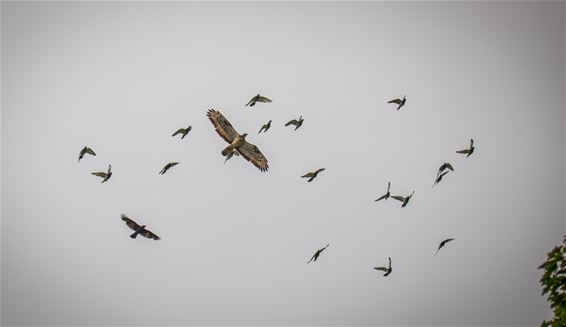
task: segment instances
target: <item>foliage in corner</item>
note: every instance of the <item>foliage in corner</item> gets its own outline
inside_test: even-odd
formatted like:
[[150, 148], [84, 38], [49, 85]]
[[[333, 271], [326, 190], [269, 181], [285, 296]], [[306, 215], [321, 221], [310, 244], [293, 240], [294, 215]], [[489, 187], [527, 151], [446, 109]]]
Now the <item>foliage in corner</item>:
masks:
[[547, 295], [552, 310], [554, 315], [553, 319], [549, 321], [543, 321], [540, 327], [562, 327], [566, 326], [566, 234], [562, 244], [556, 247], [548, 253], [548, 259], [541, 265], [537, 268], [545, 270], [542, 277], [541, 276], [540, 282], [543, 288], [542, 295]]

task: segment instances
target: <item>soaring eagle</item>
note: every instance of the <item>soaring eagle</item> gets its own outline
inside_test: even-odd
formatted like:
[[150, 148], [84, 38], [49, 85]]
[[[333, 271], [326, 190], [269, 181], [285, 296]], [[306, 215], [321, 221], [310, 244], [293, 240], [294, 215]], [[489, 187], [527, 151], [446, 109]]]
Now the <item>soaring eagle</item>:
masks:
[[122, 219], [127, 225], [130, 229], [134, 230], [134, 233], [129, 236], [134, 239], [136, 238], [138, 234], [150, 239], [159, 240], [160, 238], [149, 230], [145, 229], [146, 225], [140, 225], [128, 217], [124, 214], [122, 214], [121, 217]]
[[216, 132], [229, 144], [226, 148], [222, 150], [222, 156], [228, 156], [233, 150], [237, 150], [244, 158], [252, 163], [263, 172], [268, 171], [268, 163], [265, 157], [256, 146], [250, 143], [245, 140], [247, 133], [241, 135], [236, 131], [228, 120], [218, 111], [211, 109], [207, 111], [207, 115], [215, 128]]

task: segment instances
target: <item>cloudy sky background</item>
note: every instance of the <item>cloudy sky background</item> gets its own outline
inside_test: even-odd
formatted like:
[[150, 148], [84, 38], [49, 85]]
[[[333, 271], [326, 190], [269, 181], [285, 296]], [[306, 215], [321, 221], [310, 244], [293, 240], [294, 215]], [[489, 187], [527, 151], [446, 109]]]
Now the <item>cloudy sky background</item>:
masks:
[[[541, 273], [537, 268], [565, 232], [565, 174], [564, 102], [565, 2], [239, 3], [1, 2], [2, 127], [1, 312], [2, 325], [32, 324], [243, 324], [536, 325], [551, 315], [538, 283]], [[265, 174], [237, 156], [225, 164], [219, 152], [226, 146], [205, 116], [208, 108], [219, 110], [267, 156], [271, 168]], [[159, 241], [128, 238], [131, 232], [119, 218], [124, 212], [163, 238]], [[372, 202], [385, 192], [389, 180], [393, 194], [406, 195], [416, 191], [408, 207], [401, 209], [398, 201]], [[438, 167], [447, 160], [456, 168], [432, 189]], [[243, 106], [257, 92], [274, 100], [248, 109]], [[89, 172], [105, 170], [110, 162], [115, 175], [105, 184]], [[393, 273], [385, 279], [371, 267], [386, 264], [389, 256], [393, 261]], [[477, 151], [468, 160], [454, 151], [468, 147], [470, 137], [476, 141]], [[312, 184], [298, 177], [321, 166], [327, 168]], [[306, 121], [298, 131], [283, 127], [284, 122], [302, 115]], [[407, 105], [399, 112], [386, 101], [407, 94]], [[174, 131], [191, 123], [193, 129], [184, 140], [170, 137]], [[98, 153], [77, 163], [78, 153], [87, 144]], [[314, 264], [305, 264], [314, 252], [330, 242], [330, 246]], [[181, 162], [164, 175], [157, 173], [169, 160]], [[434, 256], [438, 243], [449, 236], [456, 239]], [[274, 120], [268, 133], [256, 135], [262, 124]]]

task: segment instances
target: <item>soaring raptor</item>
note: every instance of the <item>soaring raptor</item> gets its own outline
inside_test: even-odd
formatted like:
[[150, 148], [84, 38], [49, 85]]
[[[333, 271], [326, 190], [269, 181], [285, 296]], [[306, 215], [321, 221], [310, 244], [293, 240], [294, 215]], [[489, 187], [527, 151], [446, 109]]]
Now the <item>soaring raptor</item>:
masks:
[[241, 135], [236, 131], [228, 120], [218, 111], [212, 109], [208, 110], [207, 115], [215, 128], [216, 132], [229, 144], [226, 148], [222, 150], [222, 155], [225, 156], [229, 155], [233, 150], [237, 150], [244, 158], [253, 164], [263, 172], [268, 171], [268, 163], [265, 157], [256, 146], [250, 143], [245, 140], [247, 133]]

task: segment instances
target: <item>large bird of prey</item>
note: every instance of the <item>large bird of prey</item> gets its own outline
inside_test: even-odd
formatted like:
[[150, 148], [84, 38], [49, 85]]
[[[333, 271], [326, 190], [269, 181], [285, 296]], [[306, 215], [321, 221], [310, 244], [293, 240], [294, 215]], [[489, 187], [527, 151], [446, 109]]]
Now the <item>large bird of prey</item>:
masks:
[[260, 171], [264, 172], [268, 170], [268, 163], [265, 157], [256, 146], [250, 143], [245, 140], [247, 133], [241, 135], [236, 131], [228, 120], [218, 111], [211, 109], [206, 113], [215, 128], [216, 132], [229, 144], [226, 148], [222, 150], [222, 155], [227, 156], [234, 150], [236, 150], [247, 160], [256, 166]]
[[445, 162], [440, 167], [437, 174], [437, 177], [445, 170], [447, 169], [451, 171], [455, 171], [454, 170], [453, 166], [449, 163]]
[[449, 242], [453, 241], [455, 239], [451, 238], [450, 238], [443, 240], [439, 245], [437, 251], [436, 250], [436, 254], [438, 254], [438, 251], [442, 248]]
[[86, 146], [80, 151], [78, 159], [79, 163], [80, 161], [84, 156], [85, 154], [89, 154], [93, 156], [96, 156], [96, 153], [90, 148]]
[[394, 103], [398, 105], [397, 111], [398, 110], [405, 105], [406, 100], [406, 96], [404, 96], [403, 99], [394, 99], [390, 101], [386, 102], [389, 103]]
[[263, 125], [260, 129], [258, 133], [258, 134], [262, 132], [263, 131], [264, 133], [268, 131], [271, 125], [272, 120], [269, 120], [269, 122]]
[[325, 170], [325, 168], [321, 168], [313, 172], [310, 172], [300, 177], [303, 178], [309, 178], [307, 182], [311, 182], [316, 178], [319, 173]]
[[172, 167], [178, 164], [178, 162], [170, 162], [166, 164], [159, 173], [160, 174], [164, 174]]
[[173, 138], [175, 136], [179, 134], [183, 135], [181, 137], [182, 140], [191, 130], [192, 128], [193, 127], [189, 125], [187, 128], [181, 128], [179, 129], [174, 133], [172, 135]]
[[134, 230], [134, 233], [129, 236], [134, 239], [137, 237], [138, 233], [142, 236], [150, 239], [159, 240], [160, 238], [149, 230], [145, 229], [146, 225], [140, 225], [131, 219], [129, 218], [124, 214], [122, 214], [121, 217], [122, 219], [127, 225], [130, 229]]
[[390, 196], [390, 182], [388, 182], [387, 194], [386, 192], [384, 195], [379, 198], [374, 201], [376, 202], [382, 200], [387, 200]]
[[259, 94], [257, 94], [257, 95], [250, 99], [250, 101], [244, 106], [248, 106], [252, 107], [258, 102], [266, 103], [270, 103], [273, 101], [268, 98], [263, 96], [262, 96]]
[[316, 261], [320, 255], [329, 245], [328, 243], [325, 247], [318, 250], [315, 253], [307, 263], [307, 264], [311, 262], [316, 262]]
[[388, 267], [373, 267], [373, 269], [385, 272], [383, 276], [386, 277], [392, 272], [391, 259], [392, 258], [388, 257], [389, 263]]
[[112, 175], [111, 169], [111, 165], [109, 164], [107, 172], [93, 172], [90, 174], [103, 178], [102, 182], [100, 183], [103, 183], [110, 179], [110, 178]]
[[466, 158], [470, 156], [474, 151], [475, 150], [474, 141], [472, 138], [470, 141], [470, 147], [467, 149], [456, 151], [458, 153], [463, 154], [467, 154]]
[[415, 192], [414, 190], [410, 195], [406, 197], [398, 196], [390, 196], [393, 198], [399, 201], [403, 202], [402, 207], [401, 205], [402, 208], [406, 206], [409, 202], [409, 201]]
[[286, 123], [285, 126], [294, 125], [296, 130], [300, 127], [301, 127], [304, 121], [304, 120], [301, 115], [299, 119], [299, 120], [294, 119]]

